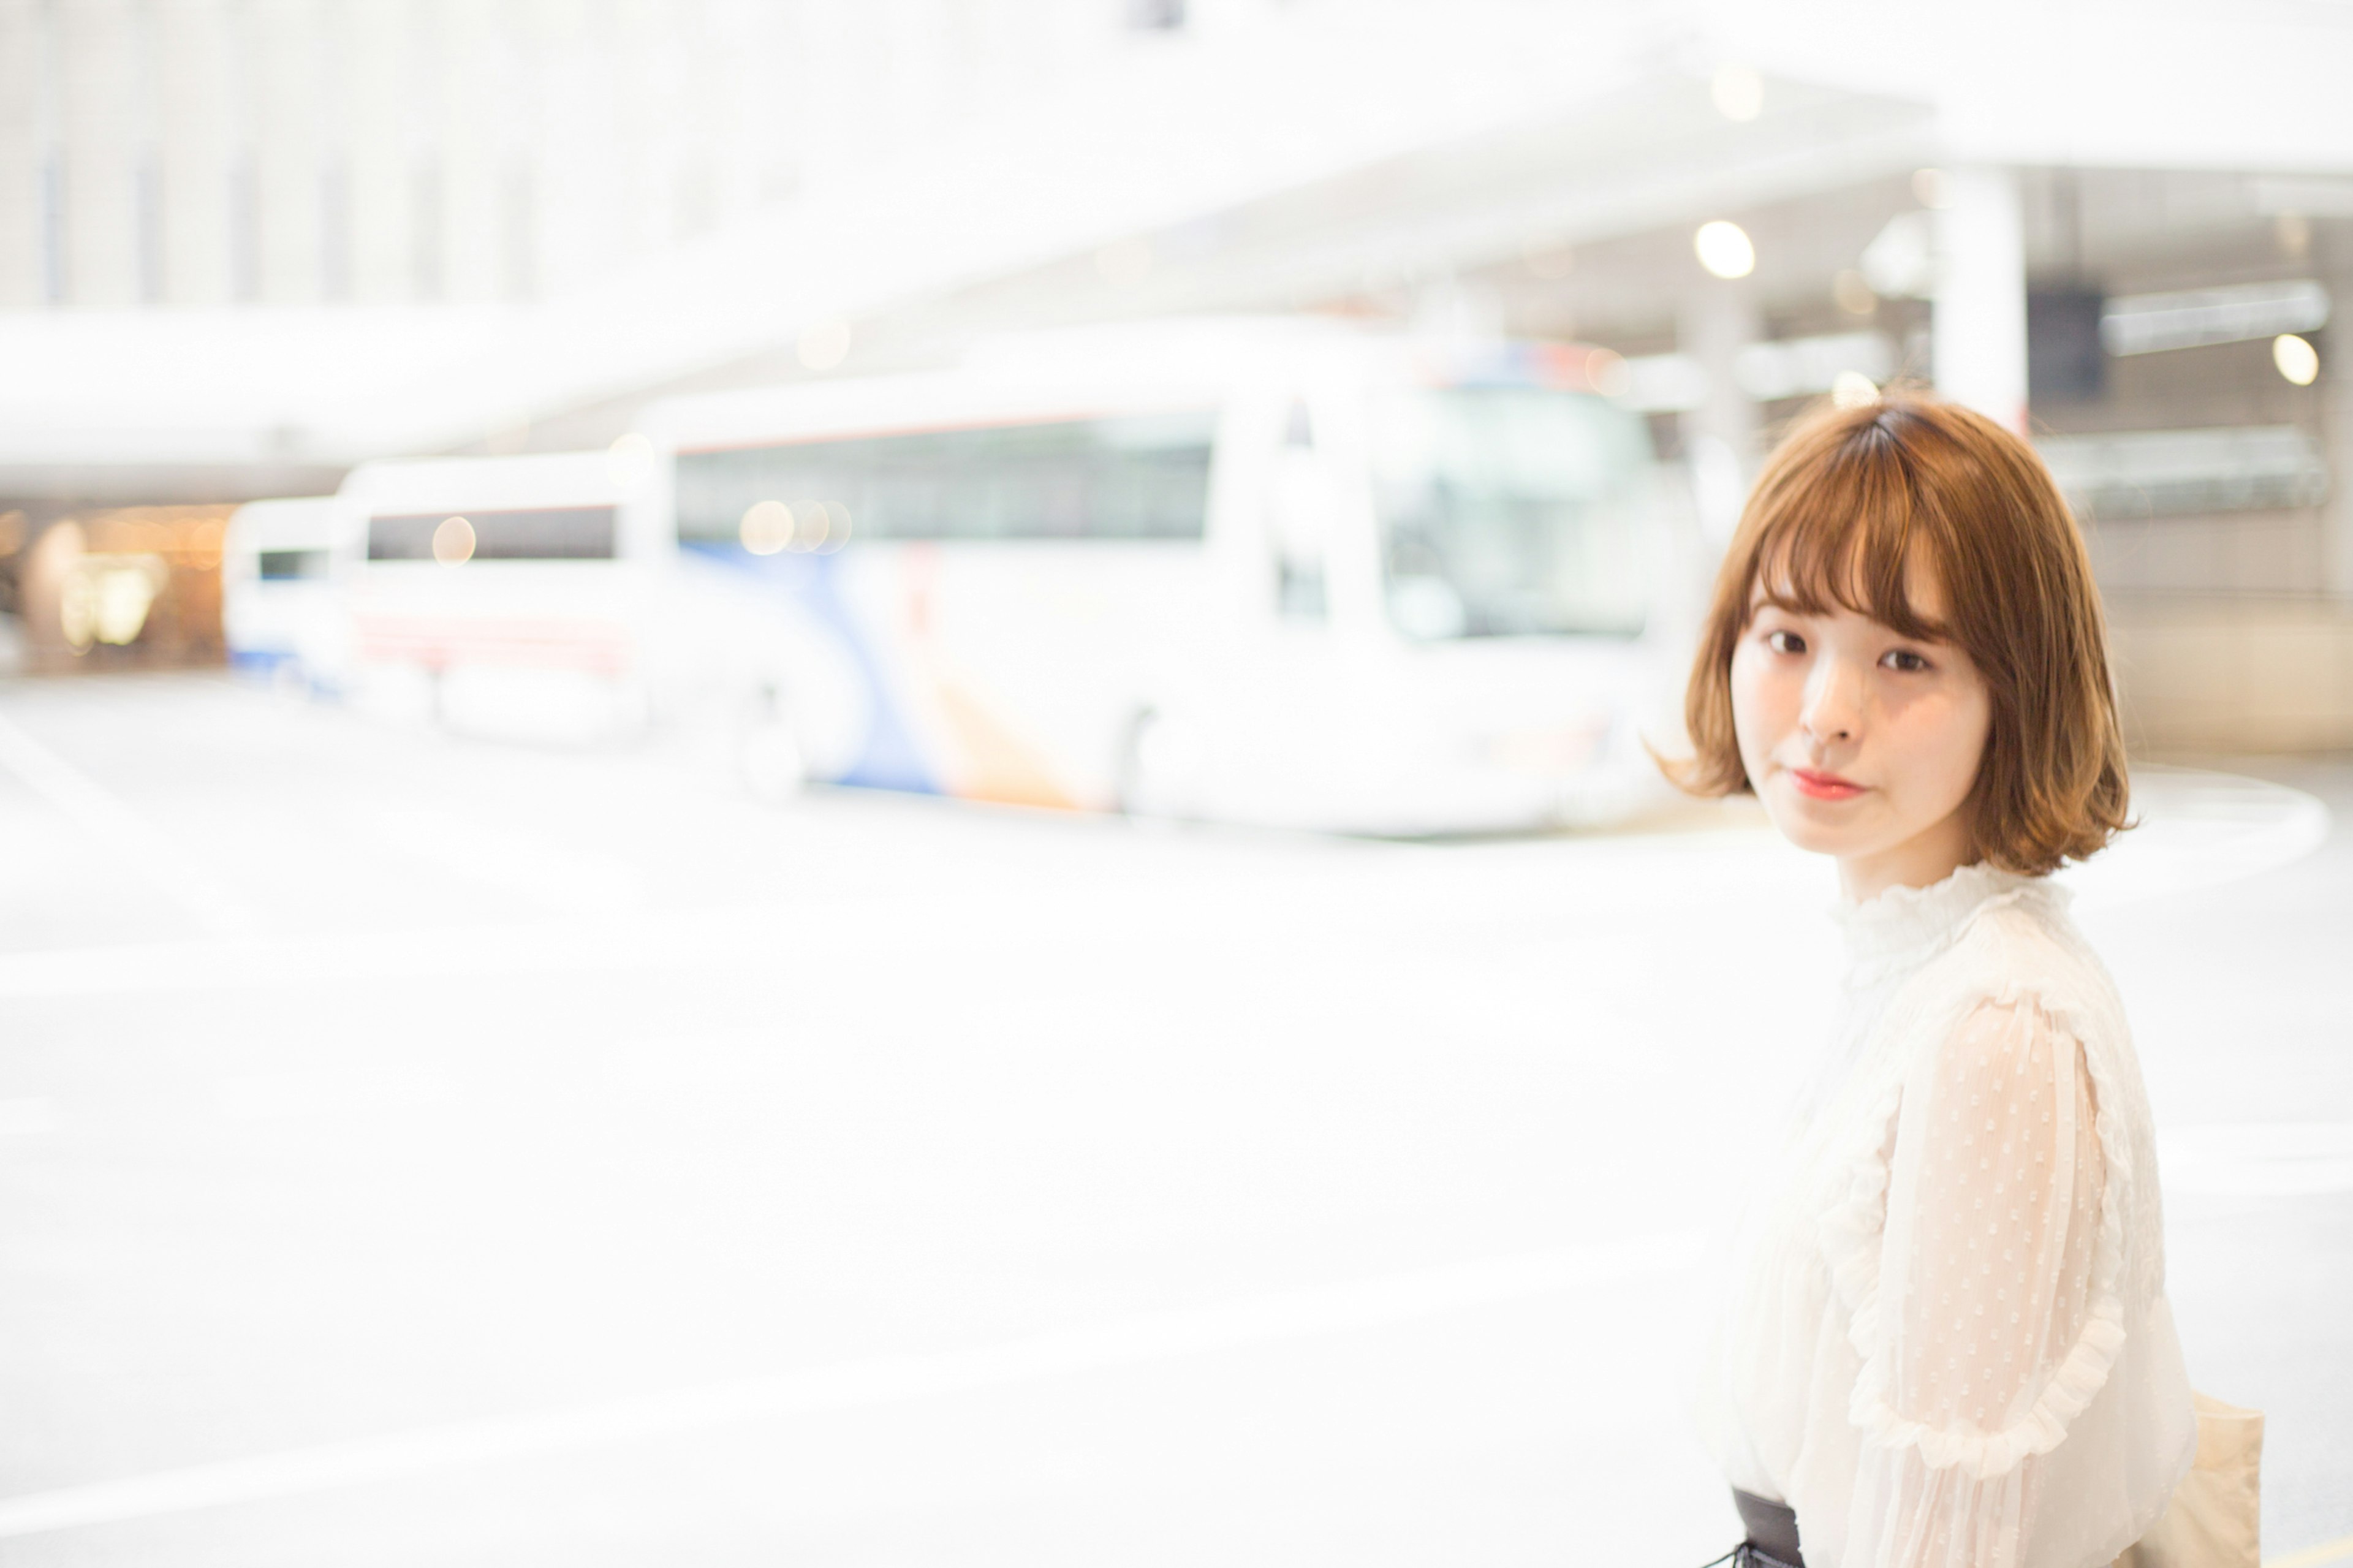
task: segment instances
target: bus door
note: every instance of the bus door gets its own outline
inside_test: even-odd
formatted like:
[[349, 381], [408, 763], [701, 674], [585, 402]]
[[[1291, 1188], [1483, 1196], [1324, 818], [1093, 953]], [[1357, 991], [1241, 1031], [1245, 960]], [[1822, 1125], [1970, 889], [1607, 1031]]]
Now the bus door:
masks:
[[1370, 530], [1363, 485], [1350, 483], [1351, 437], [1336, 407], [1323, 400], [1293, 395], [1282, 405], [1261, 452], [1263, 479], [1256, 495], [1259, 634], [1224, 683], [1224, 795], [1215, 814], [1277, 824], [1311, 822], [1327, 811], [1332, 790], [1359, 759], [1356, 736], [1377, 693], [1366, 690], [1366, 624], [1378, 607], [1368, 603], [1363, 556]]
[[1280, 636], [1328, 630], [1330, 617], [1332, 536], [1337, 498], [1326, 458], [1314, 446], [1313, 418], [1304, 401], [1293, 401], [1287, 413], [1281, 445], [1272, 460], [1266, 494], [1265, 531], [1275, 622]]

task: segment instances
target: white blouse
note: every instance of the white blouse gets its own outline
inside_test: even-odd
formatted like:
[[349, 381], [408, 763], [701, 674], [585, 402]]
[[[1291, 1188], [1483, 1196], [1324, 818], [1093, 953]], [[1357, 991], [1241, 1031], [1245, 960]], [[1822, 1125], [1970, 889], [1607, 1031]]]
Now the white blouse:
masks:
[[1840, 1027], [1778, 1151], [1760, 1139], [1758, 1180], [1736, 1233], [1696, 1405], [1703, 1436], [1733, 1485], [1794, 1509], [1807, 1568], [2089, 1568], [2108, 1563], [2152, 1526], [2196, 1453], [2192, 1398], [2164, 1289], [2161, 1221], [2150, 1112], [2119, 999], [2106, 973], [2064, 914], [2065, 893], [2047, 881], [1976, 866], [1924, 889], [1897, 889], [1840, 911], [1851, 958]]

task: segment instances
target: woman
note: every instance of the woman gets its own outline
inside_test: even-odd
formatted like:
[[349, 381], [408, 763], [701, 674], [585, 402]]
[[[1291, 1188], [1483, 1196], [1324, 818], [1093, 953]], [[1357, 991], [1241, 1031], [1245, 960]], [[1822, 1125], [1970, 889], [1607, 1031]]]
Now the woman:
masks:
[[2096, 598], [2082, 542], [2047, 473], [2026, 444], [1975, 413], [1911, 395], [1816, 416], [1785, 440], [1760, 478], [1722, 569], [1685, 704], [1695, 754], [1672, 771], [1695, 794], [1756, 793], [1784, 836], [1838, 862], [1849, 965], [1836, 1036], [1783, 1136], [1758, 1139], [1760, 1176], [1743, 1222], [1698, 1399], [1703, 1434], [1733, 1485], [1753, 1557], [1816, 1568], [2090, 1568], [2114, 1560], [2155, 1522], [2197, 1447], [2192, 1400], [2166, 1296], [2151, 1120], [2119, 997], [2048, 874], [2099, 849], [2126, 824], [2126, 778]]

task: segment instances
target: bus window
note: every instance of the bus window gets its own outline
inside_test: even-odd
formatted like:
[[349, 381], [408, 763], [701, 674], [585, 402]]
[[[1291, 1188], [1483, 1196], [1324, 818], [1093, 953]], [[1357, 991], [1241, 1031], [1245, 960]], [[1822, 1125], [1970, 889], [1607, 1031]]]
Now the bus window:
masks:
[[[473, 529], [473, 560], [612, 560], [616, 553], [616, 511], [612, 506], [469, 510], [462, 514]], [[430, 512], [374, 516], [367, 526], [367, 558], [371, 561], [426, 561], [433, 559], [433, 533], [453, 513], [438, 510]]]
[[1059, 540], [1198, 541], [1205, 531], [1215, 413], [1201, 410], [895, 434], [679, 454], [675, 468], [677, 527], [681, 543], [711, 546], [735, 542], [748, 510], [764, 502], [812, 500], [847, 513], [856, 541]]
[[1401, 633], [1422, 641], [1465, 637], [1583, 634], [1633, 636], [1642, 631], [1651, 600], [1650, 553], [1641, 487], [1650, 459], [1645, 433], [1635, 416], [1596, 396], [1529, 386], [1465, 386], [1412, 391], [1382, 399], [1375, 408], [1374, 465], [1391, 618]]
[[297, 549], [293, 550], [263, 550], [257, 552], [257, 576], [262, 581], [289, 581], [325, 577], [328, 574], [329, 552], [324, 549]]

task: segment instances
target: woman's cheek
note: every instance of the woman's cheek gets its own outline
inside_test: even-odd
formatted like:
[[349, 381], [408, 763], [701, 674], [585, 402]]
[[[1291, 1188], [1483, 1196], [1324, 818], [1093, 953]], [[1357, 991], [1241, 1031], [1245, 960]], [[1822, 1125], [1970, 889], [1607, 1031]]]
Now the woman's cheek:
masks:
[[1986, 751], [1990, 740], [1990, 700], [1980, 686], [1973, 688], [1960, 708], [1957, 717], [1964, 733], [1958, 773], [1964, 796], [1973, 790], [1983, 764]]
[[1929, 731], [1915, 751], [1935, 775], [1922, 780], [1924, 790], [1947, 808], [1957, 806], [1973, 787], [1981, 762], [1989, 717], [1983, 704], [1970, 700], [1971, 694], [1946, 692], [1921, 709], [1916, 715]]
[[1743, 761], [1752, 770], [1770, 751], [1778, 734], [1773, 715], [1774, 700], [1770, 671], [1752, 652], [1750, 644], [1744, 643], [1732, 658], [1730, 686], [1736, 737]]

